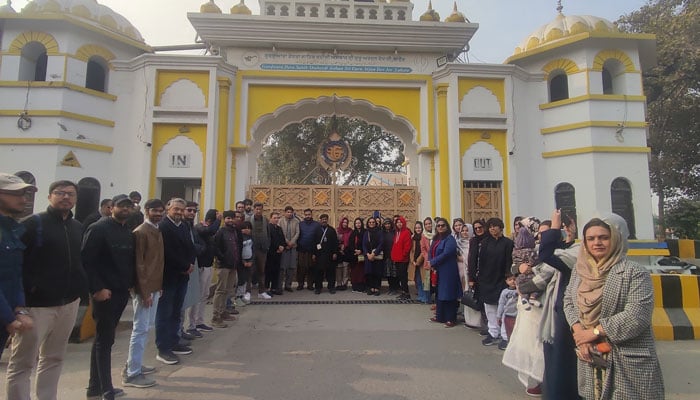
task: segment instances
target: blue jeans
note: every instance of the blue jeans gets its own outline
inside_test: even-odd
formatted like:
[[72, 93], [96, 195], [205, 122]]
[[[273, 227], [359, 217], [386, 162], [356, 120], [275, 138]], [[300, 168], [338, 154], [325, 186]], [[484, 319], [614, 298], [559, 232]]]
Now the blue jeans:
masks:
[[160, 292], [152, 293], [153, 304], [149, 307], [144, 307], [141, 296], [134, 294], [132, 301], [134, 313], [133, 320], [133, 325], [128, 354], [127, 363], [127, 377], [133, 377], [140, 374], [141, 370], [144, 351], [149, 331], [155, 322], [156, 314]]
[[155, 329], [156, 333], [156, 346], [159, 352], [170, 352], [178, 342], [178, 335], [182, 322], [181, 318], [182, 312], [182, 308], [188, 284], [188, 279], [179, 278], [176, 282], [164, 282], [163, 287], [163, 291], [158, 304], [156, 315]]

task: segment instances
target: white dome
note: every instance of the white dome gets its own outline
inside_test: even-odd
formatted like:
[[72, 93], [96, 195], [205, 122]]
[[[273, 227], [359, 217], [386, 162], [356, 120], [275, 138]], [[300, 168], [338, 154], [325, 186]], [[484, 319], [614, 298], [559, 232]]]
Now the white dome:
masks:
[[128, 20], [108, 7], [100, 4], [95, 0], [31, 0], [20, 12], [25, 15], [49, 13], [63, 13], [93, 21], [106, 28], [131, 38], [140, 42], [145, 42], [140, 33]]
[[542, 26], [527, 37], [521, 43], [514, 51], [514, 55], [529, 51], [544, 45], [567, 37], [586, 32], [619, 32], [616, 26], [611, 22], [603, 18], [588, 15], [578, 16], [566, 16], [560, 13], [554, 20], [549, 23]]

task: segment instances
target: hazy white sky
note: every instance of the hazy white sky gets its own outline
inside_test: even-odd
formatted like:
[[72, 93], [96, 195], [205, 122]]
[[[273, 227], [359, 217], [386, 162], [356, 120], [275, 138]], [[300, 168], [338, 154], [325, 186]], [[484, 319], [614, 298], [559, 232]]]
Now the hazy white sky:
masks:
[[[470, 62], [500, 63], [510, 56], [517, 45], [528, 35], [542, 25], [552, 20], [556, 15], [556, 0], [457, 0], [458, 9], [472, 22], [480, 25], [479, 29], [471, 41]], [[199, 6], [208, 0], [98, 0], [98, 2], [111, 8], [125, 17], [139, 30], [149, 45], [193, 44], [196, 34], [186, 17], [187, 12], [199, 12]], [[614, 21], [622, 15], [640, 8], [647, 0], [563, 0], [564, 13], [568, 15], [594, 15]], [[455, 0], [432, 0], [433, 7], [443, 19], [451, 14]], [[413, 0], [414, 8], [414, 21], [427, 10], [428, 0]], [[215, 0], [216, 4], [226, 13], [241, 0]], [[246, 4], [255, 14], [259, 14], [259, 4], [257, 0], [245, 0]], [[29, 1], [25, 0], [16, 0], [12, 2], [15, 10], [20, 11]]]

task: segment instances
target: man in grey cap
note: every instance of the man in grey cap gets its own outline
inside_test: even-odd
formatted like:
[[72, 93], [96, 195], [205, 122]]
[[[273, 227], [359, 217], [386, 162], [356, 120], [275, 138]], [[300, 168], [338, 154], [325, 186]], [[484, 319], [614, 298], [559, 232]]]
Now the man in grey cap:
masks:
[[87, 295], [87, 281], [80, 254], [82, 224], [74, 219], [72, 211], [77, 199], [77, 185], [71, 181], [61, 180], [52, 183], [49, 187], [49, 205], [46, 211], [25, 219], [22, 224], [26, 229], [21, 238], [26, 248], [24, 252], [23, 279], [27, 309], [34, 322], [34, 329], [16, 334], [12, 341], [11, 354], [7, 368], [6, 399], [30, 400], [30, 377], [36, 368], [36, 399], [56, 398], [58, 385], [68, 340], [74, 325], [81, 296]]
[[32, 328], [32, 320], [25, 309], [25, 299], [22, 280], [22, 269], [24, 244], [20, 240], [21, 235], [24, 231], [24, 227], [15, 220], [15, 216], [20, 214], [24, 211], [27, 201], [27, 195], [37, 191], [36, 187], [26, 183], [19, 177], [4, 173], [0, 173], [0, 358], [4, 349], [4, 345], [11, 334], [25, 331]]

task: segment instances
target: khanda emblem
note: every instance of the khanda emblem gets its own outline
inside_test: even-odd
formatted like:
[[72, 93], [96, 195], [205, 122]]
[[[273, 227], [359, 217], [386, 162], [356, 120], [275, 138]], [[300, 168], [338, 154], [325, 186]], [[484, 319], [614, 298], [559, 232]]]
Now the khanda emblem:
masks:
[[342, 139], [335, 131], [328, 139], [321, 143], [318, 154], [318, 160], [321, 166], [325, 169], [333, 169], [333, 170], [346, 168], [351, 160], [351, 150], [348, 142]]

